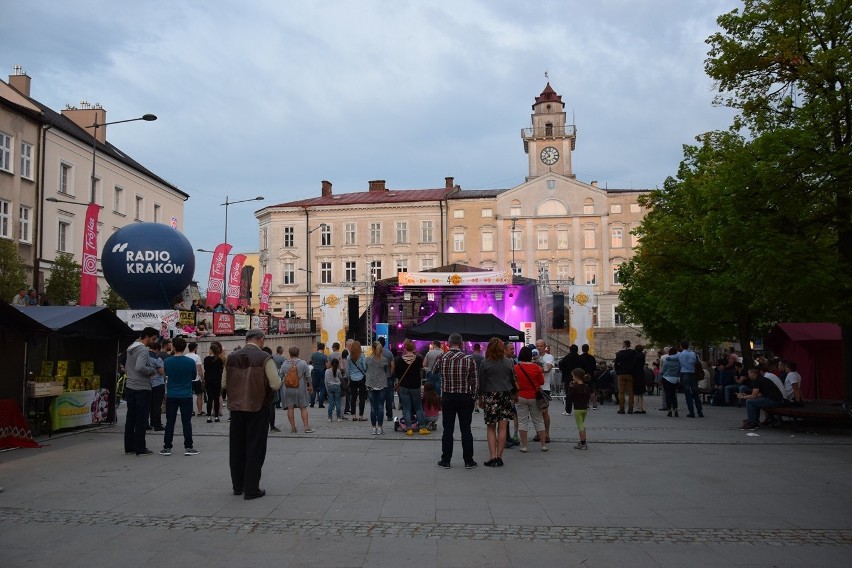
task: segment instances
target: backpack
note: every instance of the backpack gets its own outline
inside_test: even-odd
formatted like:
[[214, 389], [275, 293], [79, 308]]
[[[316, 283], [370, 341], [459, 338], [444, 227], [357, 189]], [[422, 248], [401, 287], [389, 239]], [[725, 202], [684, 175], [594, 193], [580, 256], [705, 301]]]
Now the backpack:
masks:
[[298, 366], [294, 363], [287, 372], [285, 376], [284, 383], [286, 388], [299, 388], [299, 377], [297, 367]]

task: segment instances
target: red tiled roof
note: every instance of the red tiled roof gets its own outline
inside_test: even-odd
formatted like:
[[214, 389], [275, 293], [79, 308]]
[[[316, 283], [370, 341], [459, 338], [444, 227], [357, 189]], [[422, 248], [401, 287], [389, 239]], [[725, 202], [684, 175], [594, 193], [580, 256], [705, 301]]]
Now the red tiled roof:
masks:
[[554, 102], [559, 103], [565, 106], [565, 104], [562, 100], [560, 95], [558, 95], [548, 82], [546, 86], [542, 92], [535, 100], [533, 107], [537, 104], [545, 102]]
[[378, 204], [435, 201], [444, 200], [452, 189], [441, 188], [439, 189], [426, 189], [404, 190], [390, 189], [383, 191], [372, 191], [336, 194], [282, 203], [269, 207], [312, 207], [369, 204]]

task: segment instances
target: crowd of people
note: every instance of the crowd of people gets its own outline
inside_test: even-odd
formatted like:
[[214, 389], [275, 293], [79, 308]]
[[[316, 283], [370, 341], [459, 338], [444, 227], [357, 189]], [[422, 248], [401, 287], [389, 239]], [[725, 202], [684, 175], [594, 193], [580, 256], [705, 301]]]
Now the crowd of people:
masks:
[[47, 306], [51, 305], [48, 299], [47, 294], [43, 292], [39, 293], [34, 289], [32, 288], [21, 287], [10, 302], [11, 305], [16, 306]]

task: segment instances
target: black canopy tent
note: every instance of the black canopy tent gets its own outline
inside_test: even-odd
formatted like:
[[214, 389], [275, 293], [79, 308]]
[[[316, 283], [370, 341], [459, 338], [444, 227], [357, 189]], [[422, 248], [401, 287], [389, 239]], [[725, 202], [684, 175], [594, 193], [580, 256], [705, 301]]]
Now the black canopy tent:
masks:
[[407, 338], [414, 340], [446, 340], [452, 332], [461, 334], [464, 341], [471, 342], [486, 342], [495, 337], [499, 338], [504, 341], [523, 341], [524, 333], [507, 324], [492, 314], [450, 313], [436, 313], [432, 317], [418, 325], [407, 330], [405, 334]]
[[30, 318], [22, 311], [8, 304], [0, 303], [0, 352], [6, 354], [3, 364], [4, 370], [0, 384], [0, 399], [11, 399], [16, 401], [20, 409], [24, 408], [27, 397], [26, 393], [27, 359], [28, 346], [31, 341], [37, 342], [44, 341], [51, 331], [48, 327]]

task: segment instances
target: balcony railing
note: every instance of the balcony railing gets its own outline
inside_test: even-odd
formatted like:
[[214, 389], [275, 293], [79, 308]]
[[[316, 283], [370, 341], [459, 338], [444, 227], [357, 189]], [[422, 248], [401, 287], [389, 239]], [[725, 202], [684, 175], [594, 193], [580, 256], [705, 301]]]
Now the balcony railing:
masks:
[[568, 125], [564, 126], [549, 126], [533, 128], [524, 128], [520, 131], [524, 140], [535, 139], [545, 139], [552, 138], [573, 137], [576, 133], [575, 125]]

